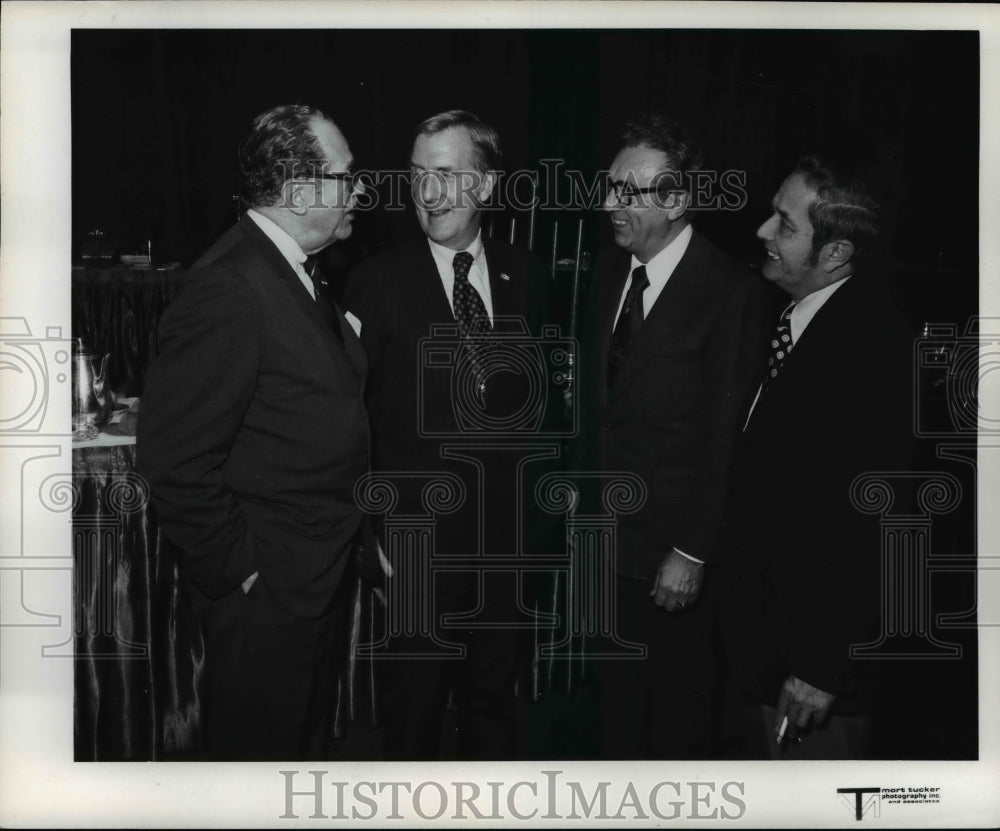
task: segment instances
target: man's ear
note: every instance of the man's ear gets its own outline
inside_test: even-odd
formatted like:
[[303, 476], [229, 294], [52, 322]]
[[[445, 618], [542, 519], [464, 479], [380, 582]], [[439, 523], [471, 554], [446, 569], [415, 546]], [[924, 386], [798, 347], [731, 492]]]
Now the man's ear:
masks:
[[831, 272], [848, 264], [854, 256], [854, 246], [851, 241], [844, 239], [838, 239], [828, 242], [823, 248], [821, 254], [821, 259], [827, 272]]
[[484, 174], [483, 180], [475, 194], [480, 205], [487, 203], [497, 183], [497, 174], [493, 171]]
[[665, 201], [665, 205], [668, 217], [671, 221], [678, 221], [687, 211], [691, 200], [690, 195], [687, 191], [679, 190], [671, 190], [667, 195]]
[[312, 187], [308, 183], [294, 180], [287, 180], [284, 185], [282, 191], [282, 206], [294, 214], [300, 216], [305, 214], [310, 202], [310, 198], [306, 192], [307, 188]]

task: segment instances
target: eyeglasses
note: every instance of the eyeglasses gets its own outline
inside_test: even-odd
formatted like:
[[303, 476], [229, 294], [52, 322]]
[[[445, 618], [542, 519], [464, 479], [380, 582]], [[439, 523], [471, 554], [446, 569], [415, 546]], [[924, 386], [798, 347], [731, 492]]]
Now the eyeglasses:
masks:
[[338, 172], [336, 173], [315, 173], [303, 178], [310, 178], [330, 180], [343, 182], [349, 189], [353, 189], [357, 180], [357, 174], [350, 172]]
[[637, 188], [630, 185], [625, 182], [606, 180], [604, 187], [605, 198], [609, 195], [613, 194], [615, 202], [624, 207], [632, 207], [637, 203], [639, 195], [646, 195], [654, 193], [658, 193], [663, 190], [663, 186], [653, 186], [641, 188]]

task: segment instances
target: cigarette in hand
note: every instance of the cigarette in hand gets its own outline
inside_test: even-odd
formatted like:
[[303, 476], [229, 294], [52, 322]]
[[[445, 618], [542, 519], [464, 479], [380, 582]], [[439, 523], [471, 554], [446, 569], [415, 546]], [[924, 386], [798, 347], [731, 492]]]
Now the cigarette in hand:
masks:
[[784, 716], [782, 721], [778, 730], [776, 740], [778, 745], [782, 744], [788, 725], [788, 717]]

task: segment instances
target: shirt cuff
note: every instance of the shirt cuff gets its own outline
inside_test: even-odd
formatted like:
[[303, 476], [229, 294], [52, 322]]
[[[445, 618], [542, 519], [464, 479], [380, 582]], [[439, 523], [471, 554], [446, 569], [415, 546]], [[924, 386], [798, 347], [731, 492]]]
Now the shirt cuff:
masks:
[[686, 553], [675, 547], [673, 549], [687, 559], [692, 561], [696, 563], [704, 565], [704, 561], [690, 555]]

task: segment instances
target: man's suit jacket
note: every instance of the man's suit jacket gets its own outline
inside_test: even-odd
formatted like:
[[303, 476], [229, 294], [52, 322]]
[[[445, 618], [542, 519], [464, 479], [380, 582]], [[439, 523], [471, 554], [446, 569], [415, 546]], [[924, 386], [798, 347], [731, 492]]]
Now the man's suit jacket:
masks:
[[138, 432], [138, 468], [149, 480], [162, 528], [183, 551], [183, 568], [205, 595], [214, 599], [238, 588], [254, 572], [286, 611], [305, 617], [320, 615], [330, 605], [362, 515], [353, 498], [354, 483], [367, 472], [369, 437], [362, 390], [367, 369], [362, 347], [348, 324], [327, 305], [313, 300], [283, 256], [252, 220], [246, 218], [229, 231], [194, 267], [182, 292], [164, 314], [159, 331], [160, 353], [149, 371]]
[[[465, 404], [452, 385], [460, 351], [456, 332], [434, 340], [442, 345], [433, 359], [421, 345], [436, 325], [456, 326], [454, 316], [426, 239], [373, 257], [351, 272], [342, 306], [361, 320], [361, 337], [370, 365], [366, 398], [372, 421], [372, 470], [426, 474], [443, 471], [458, 475], [465, 489], [464, 503], [455, 512], [437, 515], [435, 553], [465, 556], [487, 553], [510, 554], [514, 549], [514, 481], [505, 474], [513, 471], [514, 456], [501, 450], [470, 449], [468, 453], [478, 461], [466, 462], [444, 456], [443, 447], [498, 444], [497, 438], [477, 439], [477, 424], [500, 425], [504, 416], [518, 413], [530, 395], [525, 376], [513, 371], [488, 376], [485, 421], [476, 421], [476, 403]], [[507, 337], [509, 346], [492, 353], [493, 367], [506, 348], [517, 351], [536, 327], [534, 316], [544, 308], [533, 299], [544, 292], [546, 276], [537, 270], [530, 254], [499, 241], [484, 238], [495, 324], [493, 338]], [[400, 493], [399, 513], [427, 511], [419, 496], [426, 477], [418, 475], [411, 480], [397, 477]], [[528, 419], [514, 419], [513, 424], [520, 424], [527, 444], [535, 437]], [[518, 336], [517, 320], [523, 321], [528, 333]], [[472, 421], [462, 421], [462, 413], [473, 413]]]
[[761, 374], [765, 352], [763, 329], [767, 291], [760, 278], [736, 265], [695, 231], [685, 253], [645, 319], [613, 386], [607, 387], [608, 350], [617, 309], [629, 271], [630, 256], [617, 248], [597, 260], [597, 317], [591, 337], [591, 390], [599, 391], [593, 416], [599, 468], [608, 474], [623, 470], [640, 475], [647, 489], [646, 504], [636, 513], [619, 516], [617, 524], [617, 571], [626, 577], [651, 579], [672, 546], [707, 562], [714, 557], [732, 445], [741, 425], [751, 391]]
[[839, 695], [838, 713], [870, 706], [870, 662], [850, 660], [849, 646], [872, 640], [878, 632], [880, 601], [880, 517], [862, 513], [852, 502], [852, 482], [862, 473], [907, 469], [912, 445], [912, 332], [881, 287], [865, 274], [849, 278], [823, 305], [797, 341], [772, 384], [760, 398], [737, 445], [731, 477], [724, 546], [724, 627], [730, 660], [743, 691], [759, 701], [775, 704], [781, 684], [790, 673], [821, 690]]

